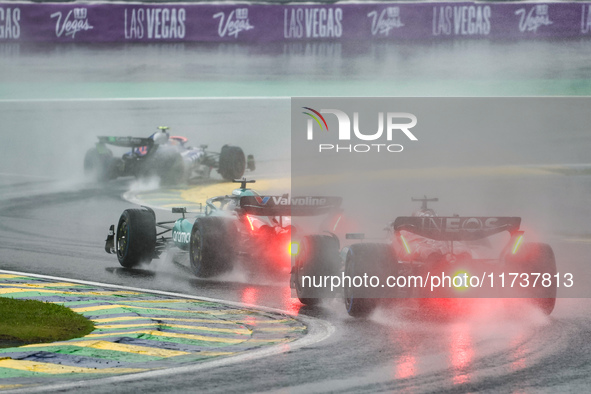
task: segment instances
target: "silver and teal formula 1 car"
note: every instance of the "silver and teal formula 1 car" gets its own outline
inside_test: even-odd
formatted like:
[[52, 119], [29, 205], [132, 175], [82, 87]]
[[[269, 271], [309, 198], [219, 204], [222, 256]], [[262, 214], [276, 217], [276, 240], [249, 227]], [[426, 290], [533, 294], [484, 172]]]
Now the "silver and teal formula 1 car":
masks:
[[240, 261], [251, 271], [269, 274], [289, 274], [291, 267], [291, 256], [297, 253], [297, 244], [292, 244], [291, 236], [300, 230], [291, 225], [291, 216], [326, 216], [339, 215], [341, 198], [318, 196], [311, 197], [263, 196], [246, 186], [255, 180], [233, 180], [241, 185], [229, 195], [214, 197], [207, 200], [204, 209], [189, 219], [185, 208], [173, 208], [171, 212], [181, 214], [180, 218], [174, 221], [156, 222], [155, 212], [151, 208], [128, 209], [123, 212], [117, 225], [111, 225], [104, 250], [116, 255], [122, 267], [132, 268], [158, 258], [166, 251], [172, 254], [174, 262], [182, 263], [187, 260], [195, 275], [199, 277], [209, 277], [231, 270], [235, 262]]
[[[210, 178], [211, 169], [217, 169], [218, 173], [226, 180], [241, 178], [247, 169], [251, 171], [255, 169], [254, 157], [250, 154], [247, 158], [242, 149], [236, 146], [224, 145], [219, 153], [208, 151], [206, 145], [195, 147], [188, 146], [186, 137], [169, 135], [167, 126], [161, 126], [157, 132], [146, 138], [132, 137], [99, 136], [95, 147], [87, 151], [84, 161], [84, 170], [87, 175], [99, 181], [106, 181], [125, 176], [145, 177], [152, 176], [158, 176], [162, 183], [169, 184], [187, 183], [194, 180]], [[132, 149], [119, 158], [115, 157], [107, 145]]]

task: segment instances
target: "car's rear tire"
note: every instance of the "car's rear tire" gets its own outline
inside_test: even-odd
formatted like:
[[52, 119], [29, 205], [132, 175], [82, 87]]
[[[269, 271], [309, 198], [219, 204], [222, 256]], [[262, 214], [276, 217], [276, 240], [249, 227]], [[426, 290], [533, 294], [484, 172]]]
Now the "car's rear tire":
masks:
[[186, 180], [186, 172], [184, 162], [182, 156], [176, 149], [165, 146], [158, 146], [158, 148], [146, 158], [145, 158], [141, 164], [141, 168], [140, 177], [158, 176], [162, 185], [174, 185], [182, 182]]
[[[328, 290], [325, 288], [315, 288], [311, 287], [315, 277], [319, 279], [325, 276], [338, 275], [341, 271], [341, 262], [339, 252], [339, 242], [337, 238], [329, 235], [311, 235], [303, 238], [299, 243], [299, 250], [295, 260], [295, 287], [297, 296], [301, 303], [309, 306], [316, 305], [320, 302], [322, 295], [329, 296], [329, 294], [322, 294]], [[307, 288], [303, 286], [303, 276], [309, 276], [312, 280], [311, 286]]]
[[382, 297], [387, 290], [384, 286], [389, 275], [396, 275], [397, 262], [393, 248], [389, 244], [371, 243], [352, 244], [348, 249], [345, 261], [345, 277], [349, 277], [353, 280], [354, 277], [363, 277], [366, 273], [369, 278], [376, 276], [379, 278], [379, 286], [375, 288], [356, 287], [352, 282], [350, 286], [344, 286], [345, 306], [347, 311], [350, 316], [357, 317], [366, 317], [370, 315], [378, 305]]
[[190, 262], [192, 270], [197, 277], [205, 278], [217, 275], [231, 269], [235, 258], [235, 245], [237, 241], [237, 231], [232, 219], [221, 217], [209, 216], [211, 217], [200, 217], [195, 220], [191, 233], [190, 250]]
[[[526, 273], [530, 275], [533, 273], [540, 273], [541, 275], [536, 284], [536, 287], [528, 287], [523, 289], [526, 293], [527, 297], [531, 297], [530, 301], [548, 315], [553, 311], [556, 303], [557, 285], [555, 275], [557, 271], [554, 253], [550, 245], [543, 243], [524, 243], [515, 254], [511, 253], [507, 253], [505, 257], [505, 271], [513, 273]], [[544, 286], [543, 277], [544, 274], [550, 278], [550, 286]]]
[[105, 148], [105, 152], [99, 152], [97, 148], [92, 148], [86, 152], [84, 160], [84, 169], [85, 175], [90, 177], [99, 182], [105, 182], [117, 178], [118, 163], [119, 163], [118, 159], [115, 159], [111, 151]]
[[146, 209], [127, 209], [122, 213], [117, 226], [117, 234], [115, 247], [119, 263], [124, 267], [128, 268], [132, 268], [142, 263], [150, 263], [154, 256], [156, 241], [156, 228], [154, 212]]
[[224, 145], [222, 148], [219, 159], [219, 164], [218, 171], [223, 178], [230, 181], [232, 180], [241, 178], [244, 174], [246, 167], [246, 161], [244, 152], [240, 147], [228, 145]]

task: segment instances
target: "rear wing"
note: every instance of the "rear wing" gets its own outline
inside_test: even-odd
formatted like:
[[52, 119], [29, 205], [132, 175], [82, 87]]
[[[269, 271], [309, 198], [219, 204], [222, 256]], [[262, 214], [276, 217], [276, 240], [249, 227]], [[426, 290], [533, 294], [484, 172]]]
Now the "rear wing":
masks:
[[501, 232], [506, 231], [513, 233], [519, 230], [521, 221], [521, 217], [461, 217], [456, 216], [452, 217], [398, 217], [392, 224], [393, 230], [396, 232], [403, 230], [408, 231], [423, 237], [443, 241], [464, 241], [482, 239]]
[[152, 138], [130, 137], [104, 136], [99, 136], [98, 138], [100, 143], [107, 144], [120, 147], [133, 148], [147, 146], [149, 149], [154, 144], [154, 140]]
[[244, 196], [240, 198], [240, 207], [248, 214], [259, 216], [314, 216], [326, 214], [339, 208], [342, 202], [342, 197], [337, 197], [315, 196], [295, 197], [289, 198], [287, 194], [282, 196]]

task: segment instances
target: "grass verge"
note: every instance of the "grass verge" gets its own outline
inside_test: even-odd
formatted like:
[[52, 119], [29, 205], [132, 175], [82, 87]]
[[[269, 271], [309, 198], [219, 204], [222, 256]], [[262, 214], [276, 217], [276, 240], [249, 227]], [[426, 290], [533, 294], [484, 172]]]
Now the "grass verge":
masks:
[[83, 336], [93, 331], [94, 325], [90, 320], [64, 306], [35, 300], [22, 300], [0, 297], [0, 348], [12, 347], [26, 344], [51, 342], [71, 339]]

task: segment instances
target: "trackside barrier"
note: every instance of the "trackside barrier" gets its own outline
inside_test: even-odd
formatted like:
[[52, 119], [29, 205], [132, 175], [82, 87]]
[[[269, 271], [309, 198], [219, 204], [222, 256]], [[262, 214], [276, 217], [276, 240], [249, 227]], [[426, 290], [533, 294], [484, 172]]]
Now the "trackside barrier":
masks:
[[528, 3], [444, 2], [412, 3], [351, 3], [293, 5], [275, 4], [212, 4], [168, 3], [164, 4], [120, 3], [38, 3], [0, 2], [0, 42], [255, 42], [285, 42], [306, 40], [363, 41], [373, 40], [398, 41], [407, 39], [438, 40], [454, 38], [534, 39], [587, 37], [591, 35], [591, 2]]

